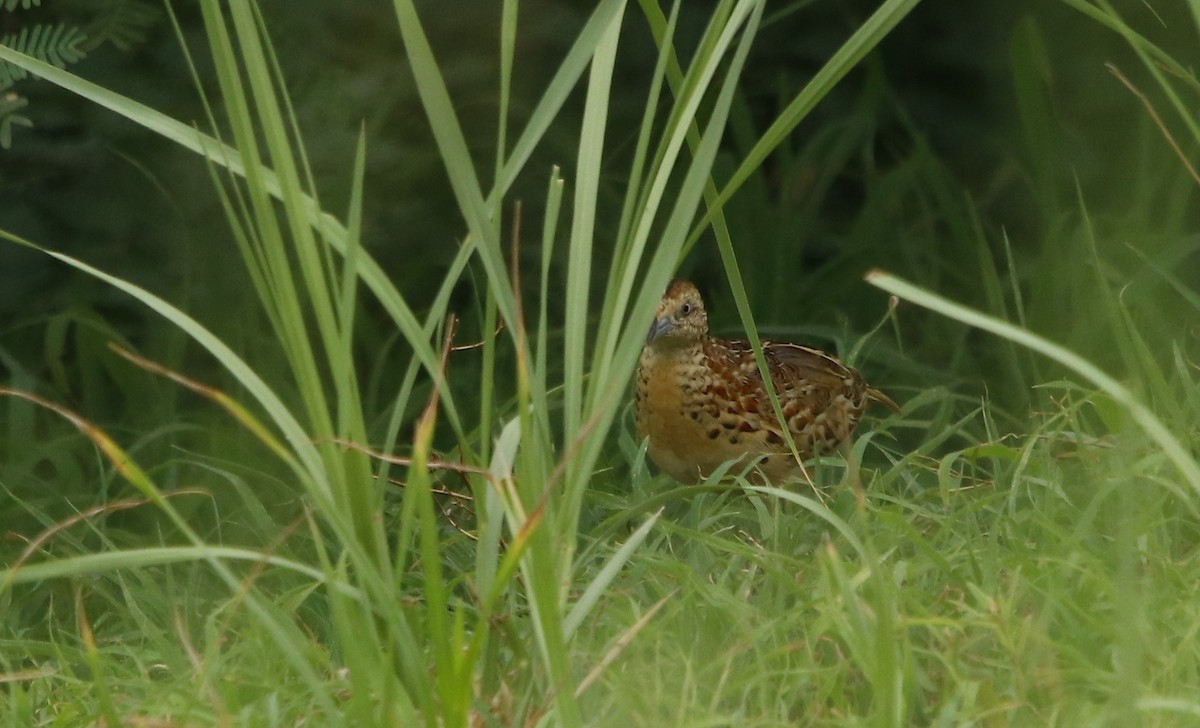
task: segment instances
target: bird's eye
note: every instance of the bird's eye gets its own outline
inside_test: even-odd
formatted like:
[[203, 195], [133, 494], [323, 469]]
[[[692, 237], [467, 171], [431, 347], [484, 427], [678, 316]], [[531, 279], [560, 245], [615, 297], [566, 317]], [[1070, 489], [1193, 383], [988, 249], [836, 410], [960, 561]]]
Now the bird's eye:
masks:
[[680, 310], [682, 316], [689, 316], [693, 309], [692, 305], [689, 303], [684, 303]]

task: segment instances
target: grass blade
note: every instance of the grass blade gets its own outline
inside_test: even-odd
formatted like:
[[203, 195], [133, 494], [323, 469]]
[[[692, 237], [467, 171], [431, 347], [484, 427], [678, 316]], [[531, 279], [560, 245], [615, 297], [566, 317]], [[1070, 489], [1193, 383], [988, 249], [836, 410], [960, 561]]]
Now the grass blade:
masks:
[[1056, 361], [1087, 379], [1127, 409], [1142, 428], [1162, 449], [1194, 491], [1200, 496], [1200, 466], [1157, 416], [1128, 389], [1115, 379], [1078, 355], [1027, 330], [953, 302], [883, 271], [873, 270], [866, 275], [867, 282], [902, 299], [936, 312], [944, 316], [981, 329], [1028, 348]]

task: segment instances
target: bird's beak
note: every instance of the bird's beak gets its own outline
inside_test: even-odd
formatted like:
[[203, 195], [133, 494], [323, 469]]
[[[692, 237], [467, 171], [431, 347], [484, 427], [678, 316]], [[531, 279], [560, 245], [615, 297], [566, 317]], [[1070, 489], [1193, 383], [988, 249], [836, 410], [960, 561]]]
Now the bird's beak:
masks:
[[674, 322], [668, 317], [664, 316], [656, 319], [652, 324], [646, 338], [646, 344], [648, 345], [656, 339], [672, 331], [675, 327]]

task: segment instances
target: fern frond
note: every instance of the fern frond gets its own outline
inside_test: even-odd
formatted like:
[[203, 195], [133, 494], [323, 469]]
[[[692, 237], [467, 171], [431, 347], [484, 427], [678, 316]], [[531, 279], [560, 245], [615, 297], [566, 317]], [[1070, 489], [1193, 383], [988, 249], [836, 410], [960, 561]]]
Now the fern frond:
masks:
[[91, 0], [91, 7], [97, 18], [86, 26], [90, 47], [96, 47], [107, 41], [120, 50], [127, 51], [145, 42], [149, 30], [162, 14], [158, 4], [144, 0]]
[[[88, 36], [78, 27], [61, 24], [56, 25], [38, 24], [23, 29], [17, 34], [0, 37], [0, 44], [24, 54], [28, 55], [61, 68], [82, 59], [86, 54], [82, 46]], [[6, 86], [29, 76], [25, 70], [9, 63], [0, 62], [0, 87]]]
[[0, 148], [7, 150], [11, 147], [12, 135], [12, 127], [17, 126], [32, 127], [33, 123], [30, 119], [16, 112], [28, 105], [28, 100], [14, 93], [0, 93]]
[[41, 0], [0, 0], [0, 7], [7, 11], [14, 11], [19, 3], [23, 9], [27, 9], [41, 5]]

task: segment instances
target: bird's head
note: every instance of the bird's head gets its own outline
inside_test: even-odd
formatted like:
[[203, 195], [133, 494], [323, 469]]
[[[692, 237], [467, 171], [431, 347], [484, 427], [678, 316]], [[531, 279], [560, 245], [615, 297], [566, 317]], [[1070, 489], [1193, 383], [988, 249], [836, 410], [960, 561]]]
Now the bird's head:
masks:
[[699, 292], [691, 282], [681, 279], [675, 279], [669, 286], [660, 303], [646, 339], [646, 345], [680, 345], [701, 340], [708, 334], [708, 319]]

